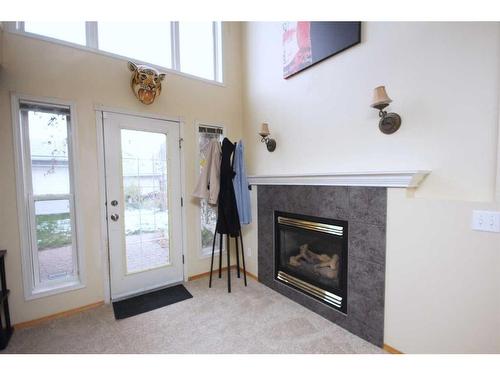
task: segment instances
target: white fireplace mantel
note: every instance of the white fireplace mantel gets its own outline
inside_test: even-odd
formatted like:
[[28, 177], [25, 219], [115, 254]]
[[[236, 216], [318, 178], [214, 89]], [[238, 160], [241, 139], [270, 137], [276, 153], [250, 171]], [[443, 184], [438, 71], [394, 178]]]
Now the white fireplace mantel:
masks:
[[276, 175], [256, 175], [247, 177], [249, 185], [311, 185], [334, 186], [363, 186], [380, 187], [403, 188], [416, 188], [425, 178], [431, 171], [429, 170], [411, 170], [407, 171], [380, 171], [358, 172], [337, 172], [321, 174], [298, 174]]

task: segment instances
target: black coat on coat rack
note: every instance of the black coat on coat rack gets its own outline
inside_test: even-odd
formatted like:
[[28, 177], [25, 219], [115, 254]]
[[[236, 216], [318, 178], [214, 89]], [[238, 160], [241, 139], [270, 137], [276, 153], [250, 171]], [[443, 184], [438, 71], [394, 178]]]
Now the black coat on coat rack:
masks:
[[244, 256], [244, 250], [240, 224], [233, 183], [233, 179], [235, 175], [232, 160], [234, 160], [233, 154], [236, 147], [229, 139], [224, 138], [222, 145], [222, 151], [220, 181], [220, 190], [218, 198], [218, 214], [216, 228], [214, 233], [211, 260], [209, 287], [211, 289], [212, 281], [212, 277], [216, 238], [218, 233], [220, 237], [219, 252], [219, 270], [218, 275], [221, 279], [222, 264], [223, 235], [226, 234], [227, 271], [228, 283], [228, 292], [231, 293], [230, 262], [230, 241], [231, 237], [235, 238], [236, 254], [237, 277], [240, 278], [240, 260], [238, 239], [241, 244], [241, 254], [243, 270], [244, 285], [247, 286], [246, 272]]
[[217, 232], [221, 234], [227, 234], [233, 237], [237, 236], [241, 229], [237, 207], [233, 183], [233, 179], [235, 175], [233, 168], [232, 157], [236, 147], [227, 137], [222, 142], [222, 153], [220, 179], [220, 190], [218, 200]]

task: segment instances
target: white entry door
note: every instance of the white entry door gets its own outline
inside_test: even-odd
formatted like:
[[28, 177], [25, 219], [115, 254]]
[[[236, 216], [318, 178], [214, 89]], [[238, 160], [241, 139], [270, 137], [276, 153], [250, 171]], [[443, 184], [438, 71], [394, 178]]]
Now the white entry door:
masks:
[[183, 275], [181, 200], [179, 136], [179, 123], [175, 122], [104, 112], [103, 116], [106, 183], [106, 204], [110, 261], [111, 298], [116, 300], [120, 298], [182, 281]]

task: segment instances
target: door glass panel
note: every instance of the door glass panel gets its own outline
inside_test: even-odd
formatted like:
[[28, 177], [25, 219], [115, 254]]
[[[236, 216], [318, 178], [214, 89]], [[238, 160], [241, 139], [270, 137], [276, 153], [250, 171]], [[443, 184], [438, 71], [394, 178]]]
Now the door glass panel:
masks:
[[40, 200], [35, 202], [36, 236], [38, 261], [40, 280], [42, 282], [73, 276], [74, 272], [74, 264], [72, 242], [72, 233], [69, 200]]
[[133, 273], [169, 265], [168, 197], [167, 192], [167, 141], [166, 134], [141, 131], [121, 129], [121, 148], [124, 202], [125, 245], [127, 273]]

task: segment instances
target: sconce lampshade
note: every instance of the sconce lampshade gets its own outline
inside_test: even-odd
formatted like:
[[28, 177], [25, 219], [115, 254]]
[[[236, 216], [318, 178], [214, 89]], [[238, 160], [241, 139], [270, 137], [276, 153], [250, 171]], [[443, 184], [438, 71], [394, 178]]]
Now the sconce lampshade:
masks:
[[265, 137], [270, 135], [270, 133], [268, 123], [262, 123], [261, 126], [259, 133], [260, 136]]
[[391, 103], [392, 101], [388, 96], [385, 89], [385, 86], [379, 86], [374, 89], [372, 102], [371, 107], [381, 110]]

